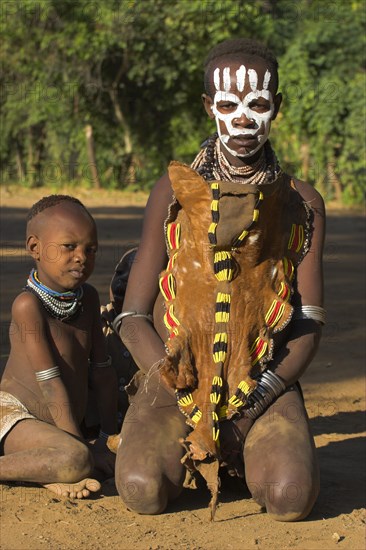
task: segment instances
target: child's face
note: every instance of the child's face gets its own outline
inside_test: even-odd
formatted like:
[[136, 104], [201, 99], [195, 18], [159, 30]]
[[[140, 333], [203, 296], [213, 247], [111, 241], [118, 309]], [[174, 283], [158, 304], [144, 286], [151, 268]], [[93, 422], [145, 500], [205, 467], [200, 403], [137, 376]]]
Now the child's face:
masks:
[[27, 247], [37, 264], [38, 276], [41, 282], [50, 288], [59, 292], [73, 290], [83, 284], [93, 272], [98, 245], [96, 228], [94, 222], [81, 207], [72, 203], [64, 203], [48, 209], [38, 215], [35, 220], [27, 239]]
[[206, 110], [210, 117], [215, 119], [220, 140], [228, 152], [235, 156], [246, 158], [252, 157], [255, 153], [261, 149], [268, 138], [271, 122], [277, 114], [281, 101], [281, 96], [277, 95], [273, 76], [270, 69], [264, 61], [259, 60], [255, 62], [232, 62], [223, 60], [212, 72], [211, 79], [211, 88], [214, 92], [212, 98], [206, 95], [203, 96]]

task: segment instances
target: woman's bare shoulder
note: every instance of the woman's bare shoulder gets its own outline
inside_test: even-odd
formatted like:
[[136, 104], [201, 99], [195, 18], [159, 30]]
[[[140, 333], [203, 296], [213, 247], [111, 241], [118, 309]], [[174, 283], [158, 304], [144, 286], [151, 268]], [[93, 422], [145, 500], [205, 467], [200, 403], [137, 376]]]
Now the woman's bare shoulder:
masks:
[[168, 209], [174, 198], [170, 180], [167, 173], [158, 179], [151, 191], [146, 207], [145, 211], [143, 229], [139, 252], [138, 253], [140, 256], [141, 250], [145, 243], [149, 243], [149, 247], [152, 240], [162, 238], [164, 242], [162, 230], [164, 223], [168, 214]]
[[173, 193], [170, 179], [168, 173], [165, 173], [157, 180], [152, 189], [149, 197], [148, 204], [157, 200], [170, 203], [173, 198]]
[[325, 208], [324, 201], [320, 193], [315, 189], [313, 185], [301, 180], [294, 179], [296, 189], [304, 201], [311, 207], [315, 210], [321, 212], [325, 212]]

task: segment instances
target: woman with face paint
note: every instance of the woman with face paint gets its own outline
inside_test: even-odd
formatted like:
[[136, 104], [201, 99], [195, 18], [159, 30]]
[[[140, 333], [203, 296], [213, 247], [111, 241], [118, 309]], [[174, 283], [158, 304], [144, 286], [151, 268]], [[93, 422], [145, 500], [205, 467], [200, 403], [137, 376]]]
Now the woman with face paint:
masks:
[[122, 313], [116, 317], [114, 325], [141, 370], [129, 389], [131, 404], [122, 429], [116, 467], [116, 482], [119, 493], [128, 508], [143, 514], [159, 514], [200, 473], [206, 480], [211, 491], [211, 515], [215, 512], [221, 470], [225, 467], [231, 475], [243, 478], [254, 499], [277, 521], [294, 521], [304, 519], [313, 507], [319, 488], [318, 462], [298, 379], [314, 357], [324, 322], [322, 268], [325, 215], [322, 198], [309, 184], [296, 180], [283, 172], [268, 139], [272, 120], [277, 116], [282, 97], [278, 92], [277, 60], [265, 47], [250, 40], [235, 39], [222, 42], [210, 52], [205, 64], [205, 92], [202, 97], [206, 113], [216, 124], [216, 132], [205, 141], [190, 167], [174, 161], [153, 189], [147, 205], [141, 242], [131, 271]]

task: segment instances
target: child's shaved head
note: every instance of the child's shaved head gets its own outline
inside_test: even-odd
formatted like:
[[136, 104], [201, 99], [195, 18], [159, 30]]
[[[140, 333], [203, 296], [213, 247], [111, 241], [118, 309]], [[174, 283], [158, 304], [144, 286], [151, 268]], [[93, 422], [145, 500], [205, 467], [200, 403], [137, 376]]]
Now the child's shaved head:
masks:
[[27, 223], [40, 213], [47, 209], [55, 206], [65, 201], [71, 202], [80, 206], [90, 215], [86, 208], [77, 198], [68, 195], [58, 194], [50, 195], [44, 197], [34, 204], [29, 211], [26, 219]]
[[95, 225], [95, 221], [87, 209], [80, 200], [74, 197], [68, 195], [58, 194], [50, 195], [44, 197], [34, 204], [29, 211], [26, 219], [27, 223], [27, 236], [39, 226], [40, 220], [37, 220], [37, 216], [43, 213], [50, 208], [55, 207], [61, 205], [73, 205], [81, 208]]

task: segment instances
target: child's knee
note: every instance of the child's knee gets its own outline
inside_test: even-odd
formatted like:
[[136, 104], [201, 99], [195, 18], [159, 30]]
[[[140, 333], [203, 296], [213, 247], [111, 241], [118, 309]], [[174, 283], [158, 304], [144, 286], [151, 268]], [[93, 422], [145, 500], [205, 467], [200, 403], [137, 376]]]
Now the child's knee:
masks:
[[58, 481], [68, 483], [77, 482], [84, 478], [89, 476], [93, 468], [93, 461], [92, 456], [87, 446], [82, 443], [75, 440], [68, 446], [63, 447], [60, 451], [62, 458], [61, 458], [58, 470]]

